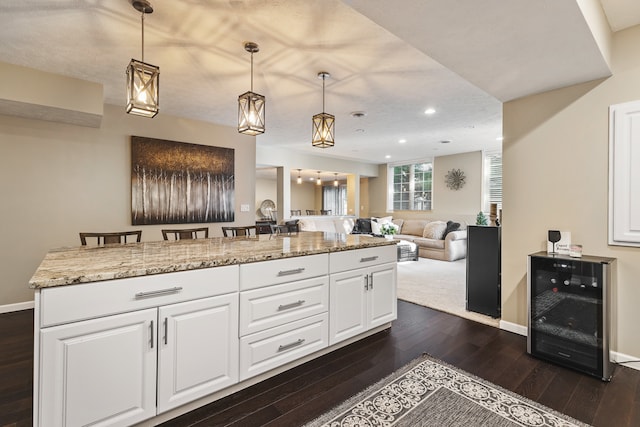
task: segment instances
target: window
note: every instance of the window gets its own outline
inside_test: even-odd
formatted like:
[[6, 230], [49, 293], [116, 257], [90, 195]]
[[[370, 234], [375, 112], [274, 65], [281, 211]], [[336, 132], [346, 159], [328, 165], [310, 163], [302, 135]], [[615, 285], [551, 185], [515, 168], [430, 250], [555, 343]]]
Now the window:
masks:
[[431, 210], [432, 192], [432, 180], [433, 166], [431, 161], [424, 161], [426, 162], [398, 165], [389, 165], [389, 180], [391, 197], [390, 204], [392, 210]]
[[324, 210], [330, 210], [332, 215], [345, 215], [347, 211], [347, 194], [346, 185], [341, 185], [337, 187], [333, 186], [323, 186], [323, 203], [322, 205]]
[[486, 192], [488, 201], [488, 205], [494, 203], [498, 205], [498, 208], [501, 208], [502, 202], [502, 152], [490, 152], [485, 154], [485, 164], [487, 179]]

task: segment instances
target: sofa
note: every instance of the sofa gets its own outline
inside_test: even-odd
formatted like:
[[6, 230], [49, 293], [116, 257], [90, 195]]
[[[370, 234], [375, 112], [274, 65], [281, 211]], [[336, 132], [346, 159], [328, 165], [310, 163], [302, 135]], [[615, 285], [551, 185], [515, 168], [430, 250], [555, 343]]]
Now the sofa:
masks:
[[[415, 243], [419, 247], [419, 257], [448, 261], [453, 261], [466, 258], [467, 248], [467, 234], [465, 221], [436, 221], [424, 219], [394, 219], [390, 217], [380, 218], [357, 218], [350, 216], [342, 217], [299, 217], [299, 231], [318, 231], [348, 234], [352, 233], [369, 234], [378, 234], [380, 225], [384, 223], [391, 223], [395, 225], [396, 234], [392, 237], [396, 240], [403, 240]], [[457, 223], [459, 228], [449, 232], [446, 227], [449, 222], [454, 229]]]
[[[395, 219], [391, 221], [398, 226], [400, 230], [392, 237], [395, 239], [409, 241], [415, 243], [419, 249], [419, 257], [428, 258], [446, 261], [453, 261], [466, 258], [467, 248], [467, 236], [466, 223], [450, 221], [436, 221], [417, 219]], [[447, 224], [456, 229], [447, 233]], [[458, 224], [457, 229], [454, 224]]]

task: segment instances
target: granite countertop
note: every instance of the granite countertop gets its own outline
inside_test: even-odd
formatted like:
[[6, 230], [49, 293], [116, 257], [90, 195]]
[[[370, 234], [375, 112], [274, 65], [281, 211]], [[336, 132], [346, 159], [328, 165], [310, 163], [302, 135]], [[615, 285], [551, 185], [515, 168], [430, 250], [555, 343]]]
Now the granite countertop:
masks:
[[302, 232], [288, 236], [279, 236], [264, 234], [256, 237], [216, 238], [176, 241], [157, 241], [117, 245], [85, 246], [54, 249], [49, 251], [29, 282], [30, 288], [42, 288], [148, 275], [255, 262], [301, 256], [396, 244], [397, 242], [367, 235], [350, 235], [318, 232]]

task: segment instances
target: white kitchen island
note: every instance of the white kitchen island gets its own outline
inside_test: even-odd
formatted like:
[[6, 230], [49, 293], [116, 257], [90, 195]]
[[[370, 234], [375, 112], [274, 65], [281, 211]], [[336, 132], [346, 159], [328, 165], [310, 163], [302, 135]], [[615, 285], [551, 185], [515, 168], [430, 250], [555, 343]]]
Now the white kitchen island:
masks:
[[218, 238], [187, 241], [166, 241], [92, 247], [60, 248], [49, 252], [29, 283], [35, 289], [34, 380], [34, 426], [118, 425], [156, 425], [386, 328], [396, 317], [396, 243], [376, 236], [305, 232], [289, 236], [260, 235], [255, 238]]

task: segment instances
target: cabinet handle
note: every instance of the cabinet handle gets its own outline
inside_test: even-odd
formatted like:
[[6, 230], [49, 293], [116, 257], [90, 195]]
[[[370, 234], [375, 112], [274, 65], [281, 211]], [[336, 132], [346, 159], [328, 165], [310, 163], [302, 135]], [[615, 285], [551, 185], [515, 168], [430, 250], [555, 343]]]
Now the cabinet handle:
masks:
[[280, 271], [278, 272], [277, 276], [284, 276], [302, 273], [302, 272], [306, 269], [302, 267], [300, 268], [290, 270]]
[[150, 347], [153, 348], [154, 348], [154, 322], [155, 321], [151, 320], [150, 325]]
[[364, 277], [365, 286], [365, 290], [368, 290], [369, 288], [369, 277], [370, 276], [366, 275]]
[[360, 262], [368, 262], [377, 260], [380, 257], [376, 256], [372, 256], [368, 257], [365, 257], [360, 259]]
[[298, 339], [297, 341], [284, 345], [280, 345], [278, 349], [279, 352], [287, 350], [300, 345], [305, 342], [305, 339]]
[[167, 345], [168, 339], [168, 320], [165, 316], [164, 323], [164, 344]]
[[303, 300], [299, 300], [297, 301], [292, 303], [281, 305], [278, 306], [278, 311], [280, 311], [290, 309], [301, 305], [305, 303], [307, 301]]
[[373, 279], [373, 273], [370, 273], [370, 289], [373, 289], [374, 282]]
[[160, 290], [144, 292], [140, 292], [135, 294], [135, 299], [139, 299], [158, 296], [174, 293], [180, 292], [183, 288], [181, 287], [174, 287], [172, 288], [164, 289]]

